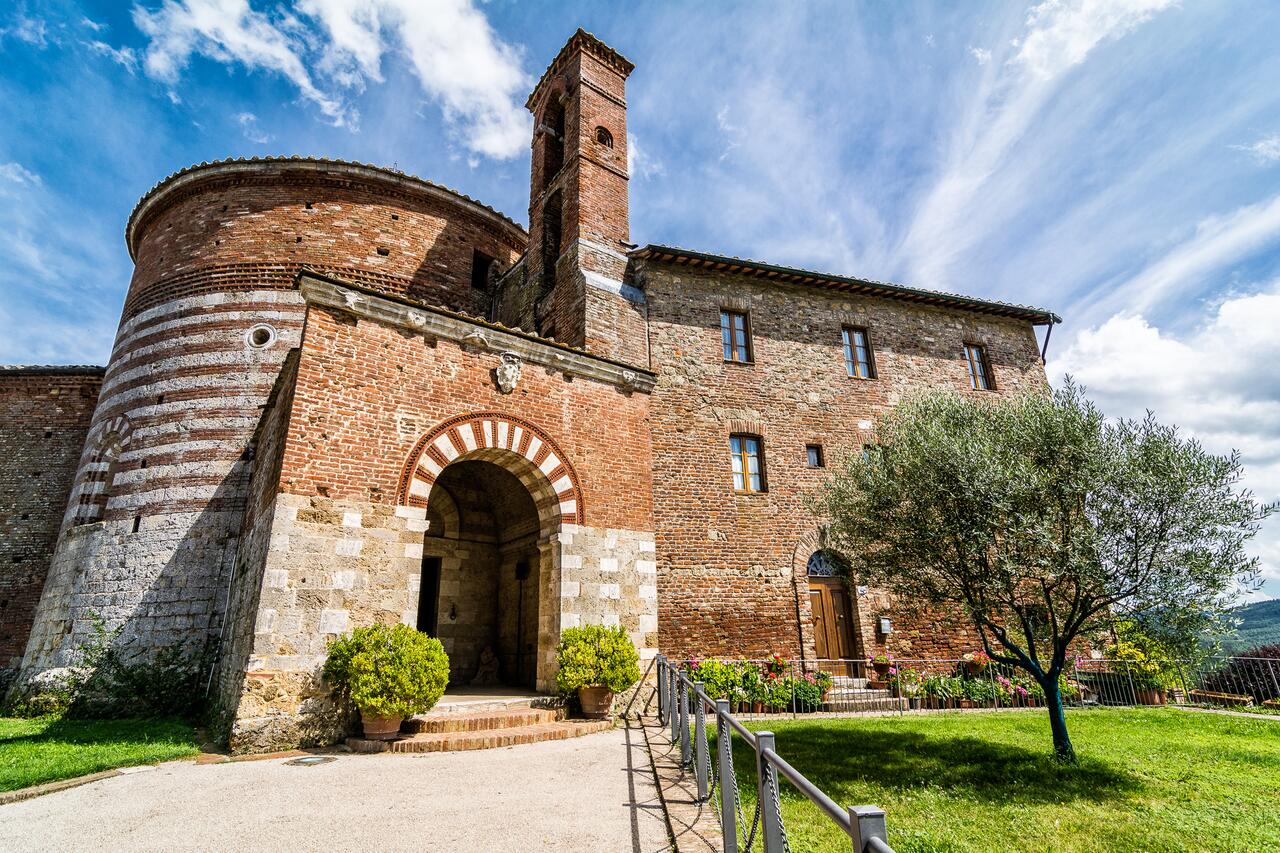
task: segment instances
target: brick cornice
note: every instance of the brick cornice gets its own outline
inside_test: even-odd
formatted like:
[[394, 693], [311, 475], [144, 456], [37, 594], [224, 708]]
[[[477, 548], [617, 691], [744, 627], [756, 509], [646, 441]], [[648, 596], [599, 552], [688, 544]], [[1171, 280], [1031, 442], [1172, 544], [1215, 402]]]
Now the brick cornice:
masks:
[[614, 385], [624, 392], [651, 393], [657, 377], [650, 371], [598, 356], [515, 329], [406, 300], [397, 299], [347, 283], [332, 280], [305, 270], [299, 276], [299, 289], [306, 303], [333, 308], [377, 322], [407, 329], [431, 337], [453, 341], [466, 348], [497, 353], [513, 352], [524, 362], [539, 364], [572, 377], [580, 377]]

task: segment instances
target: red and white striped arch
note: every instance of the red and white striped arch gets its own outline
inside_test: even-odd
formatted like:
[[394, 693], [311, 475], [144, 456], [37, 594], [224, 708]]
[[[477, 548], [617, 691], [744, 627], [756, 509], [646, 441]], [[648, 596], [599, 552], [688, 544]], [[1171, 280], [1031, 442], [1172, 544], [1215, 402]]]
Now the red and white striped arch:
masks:
[[546, 529], [549, 523], [581, 523], [584, 516], [581, 488], [573, 467], [556, 443], [543, 432], [528, 422], [508, 414], [492, 412], [480, 412], [457, 417], [446, 421], [424, 435], [415, 445], [402, 476], [398, 501], [401, 506], [426, 507], [435, 481], [447, 465], [459, 460], [480, 460], [493, 462], [511, 471], [530, 491]]

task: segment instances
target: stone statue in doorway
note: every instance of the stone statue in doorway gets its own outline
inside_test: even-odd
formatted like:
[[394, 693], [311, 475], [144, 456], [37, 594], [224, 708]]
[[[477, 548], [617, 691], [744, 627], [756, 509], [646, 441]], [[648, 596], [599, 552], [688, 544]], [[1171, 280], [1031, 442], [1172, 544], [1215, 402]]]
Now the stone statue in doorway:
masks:
[[498, 657], [490, 646], [486, 646], [480, 655], [478, 668], [471, 682], [471, 686], [492, 686], [499, 684], [499, 661]]

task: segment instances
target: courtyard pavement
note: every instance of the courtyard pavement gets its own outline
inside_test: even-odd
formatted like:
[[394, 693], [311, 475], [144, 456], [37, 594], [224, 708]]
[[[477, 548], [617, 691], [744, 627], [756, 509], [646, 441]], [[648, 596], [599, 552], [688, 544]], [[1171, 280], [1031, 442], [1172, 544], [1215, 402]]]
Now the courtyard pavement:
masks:
[[335, 755], [335, 761], [311, 766], [291, 766], [283, 759], [201, 765], [173, 762], [0, 807], [0, 851], [128, 850], [133, 851], [402, 851], [607, 851], [611, 853], [656, 853], [669, 850], [667, 826], [654, 783], [643, 734], [636, 725], [578, 738], [493, 750], [412, 755]]

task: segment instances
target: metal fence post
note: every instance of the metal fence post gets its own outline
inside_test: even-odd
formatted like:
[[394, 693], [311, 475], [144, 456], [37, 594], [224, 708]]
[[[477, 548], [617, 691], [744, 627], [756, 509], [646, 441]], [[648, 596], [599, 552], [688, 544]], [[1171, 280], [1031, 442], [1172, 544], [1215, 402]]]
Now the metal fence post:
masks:
[[885, 813], [881, 808], [865, 805], [848, 808], [853, 853], [865, 853], [870, 842], [874, 838], [887, 843], [887, 837]]
[[765, 757], [765, 750], [776, 752], [776, 744], [775, 735], [771, 732], [758, 732], [756, 750], [757, 768], [757, 793], [760, 811], [764, 853], [783, 853], [786, 845], [780, 818], [780, 795], [776, 772]]
[[666, 664], [663, 660], [662, 654], [658, 655], [658, 721], [665, 725], [667, 721], [667, 669]]
[[679, 685], [679, 728], [681, 755], [681, 765], [684, 769], [691, 765], [691, 746], [689, 726], [689, 692], [686, 684], [682, 678]]
[[720, 785], [720, 817], [722, 829], [722, 843], [723, 853], [738, 853], [735, 802], [735, 796], [737, 783], [733, 763], [731, 733], [731, 727], [727, 721], [730, 712], [728, 699], [717, 699], [716, 704], [717, 748], [718, 774]]
[[677, 744], [679, 728], [678, 687], [679, 671], [677, 667], [673, 666], [669, 668], [670, 674], [670, 688], [669, 699], [671, 706], [669, 714], [670, 722], [670, 741], [672, 745]]
[[709, 797], [708, 783], [709, 779], [709, 759], [705, 723], [705, 708], [702, 696], [704, 688], [703, 682], [694, 682], [693, 700], [695, 704], [695, 731], [694, 735], [695, 759], [694, 769], [699, 801], [704, 803]]

